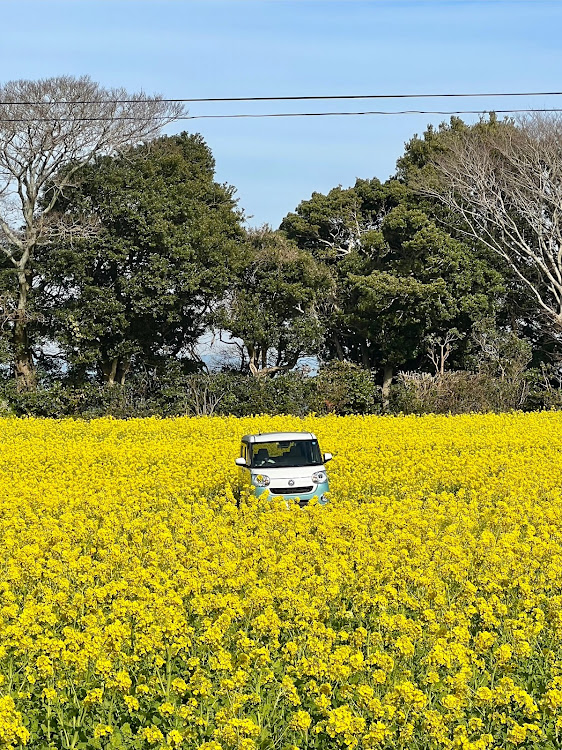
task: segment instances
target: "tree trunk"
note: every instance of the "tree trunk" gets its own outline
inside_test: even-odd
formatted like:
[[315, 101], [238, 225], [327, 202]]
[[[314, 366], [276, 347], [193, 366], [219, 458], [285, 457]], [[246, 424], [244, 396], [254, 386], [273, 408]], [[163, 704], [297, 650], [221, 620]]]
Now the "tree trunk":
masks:
[[36, 386], [36, 378], [31, 350], [29, 344], [27, 328], [24, 323], [17, 321], [14, 327], [14, 362], [17, 392], [33, 391]]
[[119, 361], [117, 357], [112, 359], [102, 361], [101, 366], [104, 381], [106, 385], [111, 386], [115, 385], [115, 380]]
[[360, 346], [361, 354], [361, 358], [363, 366], [367, 369], [370, 369], [370, 365], [371, 366], [369, 353], [366, 341], [361, 340]]
[[21, 392], [34, 390], [36, 386], [36, 378], [31, 347], [30, 346], [27, 322], [27, 299], [30, 286], [29, 277], [29, 271], [18, 271], [18, 305], [13, 330], [14, 364], [17, 391]]
[[336, 333], [333, 334], [333, 339], [336, 351], [336, 354], [339, 361], [343, 361], [345, 359], [345, 355], [342, 346], [338, 337]]
[[103, 377], [104, 383], [109, 386], [112, 386], [116, 384], [123, 386], [127, 375], [130, 369], [131, 363], [130, 358], [124, 359], [120, 357], [116, 357], [111, 359], [103, 360], [101, 364], [101, 369]]
[[120, 385], [123, 386], [125, 382], [126, 377], [130, 369], [131, 363], [130, 358], [125, 360], [120, 360], [117, 371], [117, 379]]
[[384, 412], [388, 412], [390, 405], [390, 389], [392, 381], [393, 375], [393, 365], [385, 365], [383, 374], [382, 395], [382, 407]]

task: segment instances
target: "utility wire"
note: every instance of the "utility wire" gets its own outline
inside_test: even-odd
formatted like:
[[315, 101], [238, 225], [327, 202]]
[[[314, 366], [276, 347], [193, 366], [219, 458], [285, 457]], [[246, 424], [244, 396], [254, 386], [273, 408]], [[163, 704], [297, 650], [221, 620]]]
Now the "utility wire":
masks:
[[454, 98], [514, 97], [537, 96], [562, 96], [562, 91], [552, 91], [534, 92], [436, 93], [374, 94], [317, 95], [262, 96], [244, 97], [173, 98], [159, 98], [111, 99], [70, 101], [66, 100], [58, 101], [16, 101], [0, 102], [0, 106], [5, 105], [31, 106], [52, 105], [124, 104], [169, 103], [217, 103], [240, 102], [293, 101], [336, 100], [379, 99], [385, 100], [392, 99]]
[[[199, 119], [226, 119], [251, 118], [308, 117], [338, 116], [391, 115], [442, 115], [485, 114], [489, 111], [483, 110], [458, 110], [454, 111], [436, 110], [402, 110], [398, 111], [362, 111], [344, 112], [340, 111], [328, 112], [284, 113], [269, 113], [250, 114], [250, 113], [223, 115], [196, 115], [177, 118], [182, 120]], [[539, 113], [562, 112], [562, 108], [536, 108], [528, 109], [522, 108], [520, 109], [489, 110], [497, 114], [524, 113]]]
[[[414, 115], [479, 115], [491, 113], [500, 114], [531, 113], [562, 113], [562, 108], [520, 108], [518, 109], [466, 110], [440, 110], [350, 111], [304, 112], [282, 113], [250, 113], [199, 115], [189, 115], [177, 117], [172, 121], [185, 120], [216, 119], [251, 119], [274, 118], [311, 117], [344, 116], [364, 116], [368, 115], [379, 116]], [[138, 121], [145, 121], [146, 118], [132, 116], [128, 117], [92, 117], [58, 118], [54, 116], [49, 118], [0, 118], [0, 123], [61, 122]], [[159, 116], [155, 115], [153, 119], [170, 119], [166, 115]]]

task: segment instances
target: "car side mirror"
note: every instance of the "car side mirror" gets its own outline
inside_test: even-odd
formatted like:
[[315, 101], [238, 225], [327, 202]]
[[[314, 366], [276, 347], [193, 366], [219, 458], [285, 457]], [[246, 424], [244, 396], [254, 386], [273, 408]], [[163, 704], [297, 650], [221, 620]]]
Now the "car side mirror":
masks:
[[247, 464], [246, 459], [242, 457], [239, 457], [235, 459], [235, 464], [240, 467], [244, 467], [248, 465]]
[[326, 463], [332, 459], [333, 457], [331, 453], [324, 453], [323, 458], [324, 463]]

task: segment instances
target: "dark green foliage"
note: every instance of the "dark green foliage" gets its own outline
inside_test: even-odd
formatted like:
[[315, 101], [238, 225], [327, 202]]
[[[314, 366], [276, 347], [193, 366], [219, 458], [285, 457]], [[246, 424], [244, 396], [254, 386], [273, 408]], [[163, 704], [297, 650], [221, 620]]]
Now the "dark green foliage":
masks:
[[78, 385], [63, 384], [59, 380], [30, 392], [18, 393], [12, 381], [0, 385], [0, 415], [92, 418], [109, 415], [119, 418], [143, 417], [152, 415], [169, 416], [187, 415], [192, 416], [231, 414], [237, 416], [246, 416], [260, 413], [305, 415], [311, 413], [325, 414], [370, 413], [380, 411], [380, 397], [369, 374], [355, 366], [339, 363], [334, 367], [330, 366], [318, 376], [310, 377], [297, 371], [281, 374], [274, 378], [256, 378], [245, 375], [229, 373], [198, 374], [186, 375], [177, 370], [156, 378], [142, 378], [134, 376], [123, 386], [116, 384], [111, 388], [94, 383]]
[[333, 360], [322, 367], [316, 379], [316, 387], [318, 395], [318, 405], [317, 412], [322, 413], [334, 413], [340, 415], [378, 413], [381, 407], [381, 399], [380, 388], [376, 386], [373, 373], [353, 363], [337, 360]]
[[299, 245], [327, 264], [333, 276], [336, 290], [331, 305], [325, 305], [326, 356], [345, 358], [369, 368], [396, 367], [427, 367], [426, 348], [430, 335], [445, 336], [452, 328], [461, 333], [456, 339], [461, 342], [478, 319], [493, 312], [503, 290], [501, 276], [479, 249], [458, 240], [442, 228], [406, 186], [395, 180], [382, 185], [378, 180], [357, 180], [355, 186], [346, 190], [335, 188], [326, 196], [316, 193], [285, 218], [280, 228]]
[[[436, 154], [443, 153], [446, 149], [446, 138], [467, 132], [470, 128], [462, 119], [453, 116], [448, 123], [442, 123], [437, 129], [430, 124], [421, 138], [416, 134], [407, 142], [404, 155], [397, 160], [397, 167], [396, 178], [406, 184], [410, 184], [419, 170], [426, 168]], [[491, 122], [496, 122], [496, 118], [492, 115]]]
[[[172, 382], [158, 382], [133, 379], [123, 386], [117, 384], [110, 388], [94, 383], [77, 386], [63, 385], [60, 380], [31, 392], [17, 392], [13, 380], [0, 385], [0, 416], [32, 416], [56, 418], [68, 417], [89, 419], [104, 416], [119, 418], [146, 417], [156, 415], [164, 417], [182, 416], [221, 415], [247, 416], [260, 413], [305, 415], [310, 413], [323, 414], [381, 414], [382, 408], [380, 388], [374, 385], [371, 373], [352, 363], [330, 363], [328, 370], [310, 378], [295, 371], [272, 378], [257, 378], [229, 373], [199, 374], [179, 376]], [[441, 376], [432, 376], [428, 373], [402, 373], [391, 388], [389, 413], [455, 413], [562, 408], [562, 388], [556, 372], [528, 370], [515, 377], [503, 379], [484, 372], [451, 371]]]
[[[184, 134], [161, 138], [116, 158], [104, 157], [78, 171], [76, 188], [68, 189], [57, 203], [58, 218], [67, 231], [60, 243], [47, 245], [39, 257], [40, 271], [44, 279], [44, 304], [50, 311], [50, 322], [72, 368], [82, 373], [94, 369], [104, 381], [124, 383], [129, 371], [153, 367], [165, 358], [195, 358], [194, 345], [206, 326], [209, 310], [231, 282], [238, 262], [243, 234], [232, 188], [214, 182], [214, 159], [200, 136]], [[72, 223], [91, 226], [91, 237], [72, 240]]]
[[244, 249], [245, 259], [238, 275], [233, 277], [229, 292], [214, 317], [215, 326], [229, 333], [231, 337], [241, 340], [243, 345], [241, 371], [249, 370], [252, 374], [262, 376], [290, 370], [295, 367], [300, 357], [317, 353], [323, 340], [323, 327], [317, 311], [323, 297], [330, 292], [331, 281], [327, 270], [309, 254], [277, 232], [265, 229], [250, 231]]

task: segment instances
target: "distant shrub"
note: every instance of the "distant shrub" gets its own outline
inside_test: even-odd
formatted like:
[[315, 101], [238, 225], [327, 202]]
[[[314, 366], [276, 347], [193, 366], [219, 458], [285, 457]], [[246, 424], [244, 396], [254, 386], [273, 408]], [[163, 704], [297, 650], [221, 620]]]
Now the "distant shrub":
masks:
[[[247, 416], [260, 413], [306, 415], [312, 413], [320, 415], [381, 414], [381, 387], [376, 384], [374, 373], [350, 362], [328, 362], [314, 377], [295, 371], [271, 377], [253, 377], [236, 373], [167, 373], [165, 377], [135, 377], [125, 385], [104, 386], [96, 383], [73, 384], [53, 380], [30, 393], [17, 393], [14, 381], [0, 381], [0, 416], [32, 416], [54, 418], [71, 417], [87, 419], [108, 416], [116, 418], [226, 415]], [[439, 375], [411, 372], [399, 373], [391, 389], [390, 412], [406, 414], [492, 412], [562, 408], [562, 382], [558, 382], [555, 370], [521, 370], [502, 377], [483, 369], [479, 372], [453, 371]]]
[[455, 414], [475, 412], [499, 412], [525, 408], [529, 397], [529, 381], [522, 373], [516, 378], [504, 378], [494, 377], [485, 372], [475, 373], [463, 371], [454, 371], [436, 375], [425, 373], [399, 373], [397, 383], [392, 390], [392, 410], [397, 412], [421, 414], [426, 413], [450, 413]]
[[370, 371], [350, 362], [335, 360], [322, 367], [316, 379], [316, 385], [318, 404], [316, 411], [320, 413], [355, 414], [379, 413], [381, 409], [381, 403], [380, 388], [375, 385], [374, 374]]

